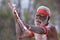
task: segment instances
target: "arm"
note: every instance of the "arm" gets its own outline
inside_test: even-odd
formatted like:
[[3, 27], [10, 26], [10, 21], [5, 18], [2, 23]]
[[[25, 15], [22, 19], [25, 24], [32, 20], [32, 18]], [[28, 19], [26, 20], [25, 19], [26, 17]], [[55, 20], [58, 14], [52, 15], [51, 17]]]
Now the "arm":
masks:
[[36, 33], [41, 34], [45, 34], [46, 33], [46, 29], [42, 27], [37, 27], [33, 25], [31, 25], [25, 24], [25, 25], [27, 28], [29, 30]]
[[18, 38], [30, 38], [34, 37], [34, 35], [32, 31], [27, 32], [29, 31], [24, 31], [24, 33]]
[[[29, 37], [33, 37], [34, 35], [31, 31], [27, 30], [27, 29], [22, 21], [18, 15], [18, 11], [17, 13], [15, 5], [14, 7], [13, 4], [9, 3], [8, 3], [9, 7], [11, 8], [13, 12], [13, 16], [15, 17], [17, 22], [19, 25], [20, 26], [24, 28], [26, 30], [21, 34], [23, 35], [17, 35], [20, 36], [17, 38], [24, 38]], [[16, 33], [18, 34], [18, 32]]]
[[16, 18], [16, 20], [20, 26], [21, 25], [26, 31], [27, 29], [22, 21], [18, 15], [18, 13], [15, 6], [17, 5], [9, 3], [8, 2], [8, 6], [12, 9], [14, 17]]

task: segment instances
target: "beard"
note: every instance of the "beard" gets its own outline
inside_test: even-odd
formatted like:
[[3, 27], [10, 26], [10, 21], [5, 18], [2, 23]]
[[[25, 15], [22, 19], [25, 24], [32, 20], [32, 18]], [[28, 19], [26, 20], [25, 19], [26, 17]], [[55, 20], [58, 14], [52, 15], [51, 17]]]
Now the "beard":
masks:
[[35, 20], [35, 25], [37, 26], [39, 24], [45, 25], [49, 22], [48, 21], [47, 19], [43, 21], [39, 19], [40, 20]]

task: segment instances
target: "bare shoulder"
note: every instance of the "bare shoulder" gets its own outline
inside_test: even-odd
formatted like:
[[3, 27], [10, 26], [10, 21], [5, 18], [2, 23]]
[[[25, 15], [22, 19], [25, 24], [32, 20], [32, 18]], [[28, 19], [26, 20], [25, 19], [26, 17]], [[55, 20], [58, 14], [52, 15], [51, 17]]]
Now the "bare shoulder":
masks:
[[59, 40], [58, 39], [57, 31], [54, 25], [50, 25], [50, 27], [48, 27], [48, 36], [47, 34], [48, 38], [51, 38], [55, 40]]
[[56, 30], [56, 29], [54, 25], [51, 25], [50, 29], [53, 30], [57, 31]]
[[52, 31], [56, 31], [56, 29], [54, 25], [50, 24], [49, 26], [51, 26], [47, 28]]
[[48, 27], [48, 33], [55, 34], [57, 33], [56, 27], [54, 25], [50, 25], [50, 27]]

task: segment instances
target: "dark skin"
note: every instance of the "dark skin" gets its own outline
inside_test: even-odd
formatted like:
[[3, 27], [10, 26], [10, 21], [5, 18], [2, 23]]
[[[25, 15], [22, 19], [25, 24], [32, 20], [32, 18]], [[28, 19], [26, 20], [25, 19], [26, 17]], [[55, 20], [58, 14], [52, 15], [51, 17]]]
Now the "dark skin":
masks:
[[52, 26], [48, 29], [51, 29], [49, 30], [48, 31], [47, 39], [50, 40], [58, 40], [58, 37], [56, 29], [54, 26]]
[[[48, 19], [47, 18], [49, 17], [43, 14], [36, 14], [36, 17], [35, 21], [39, 23], [36, 24], [41, 24], [41, 21], [42, 21], [42, 22], [46, 20], [46, 18], [48, 23]], [[46, 24], [42, 24], [45, 26], [46, 26]], [[39, 20], [41, 20], [40, 22]]]
[[[52, 24], [51, 27], [48, 28], [48, 31], [47, 40], [58, 40], [58, 37], [56, 29]], [[39, 19], [41, 19], [43, 22], [45, 20], [47, 16], [46, 15], [44, 16], [43, 17], [38, 14], [36, 16], [36, 20]], [[48, 21], [47, 20], [47, 22], [48, 22]]]
[[[38, 14], [36, 14], [36, 19], [40, 19], [43, 21], [46, 19], [47, 16], [42, 14], [41, 15]], [[42, 15], [42, 16], [41, 16]]]
[[[56, 29], [52, 24], [51, 27], [48, 28], [47, 40], [58, 40], [58, 37]], [[44, 16], [43, 17], [37, 14], [36, 16], [36, 20], [42, 19], [40, 20], [44, 21], [45, 20], [47, 16], [46, 15]], [[24, 37], [29, 37], [29, 32], [28, 35], [26, 33], [23, 37], [22, 35], [22, 39]], [[50, 30], [49, 31], [49, 29], [50, 29]], [[33, 32], [33, 34], [34, 34], [34, 33]]]

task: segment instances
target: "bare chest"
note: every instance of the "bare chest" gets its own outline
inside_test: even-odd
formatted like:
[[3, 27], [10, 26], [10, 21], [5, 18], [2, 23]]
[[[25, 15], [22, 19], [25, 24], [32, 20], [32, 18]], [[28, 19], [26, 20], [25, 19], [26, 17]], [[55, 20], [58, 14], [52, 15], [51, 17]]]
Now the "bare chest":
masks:
[[34, 33], [35, 39], [36, 40], [47, 40], [47, 36], [44, 34], [40, 34]]

